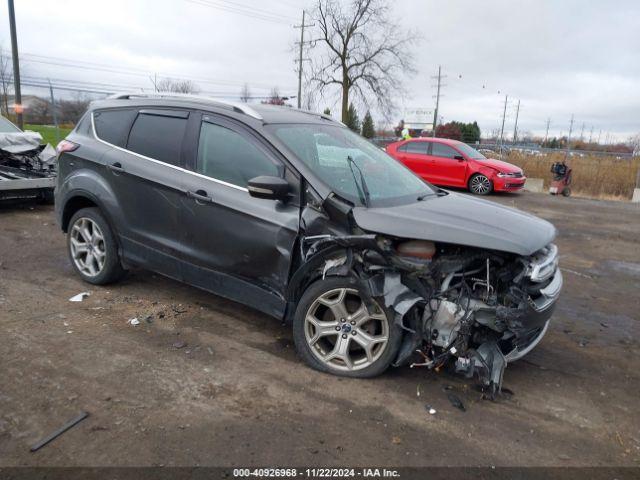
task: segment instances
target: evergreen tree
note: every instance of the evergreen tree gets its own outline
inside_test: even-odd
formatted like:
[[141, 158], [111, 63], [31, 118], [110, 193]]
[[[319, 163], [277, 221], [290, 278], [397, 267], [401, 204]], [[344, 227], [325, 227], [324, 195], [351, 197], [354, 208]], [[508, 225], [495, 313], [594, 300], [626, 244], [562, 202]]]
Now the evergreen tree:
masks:
[[331, 115], [331, 111], [329, 107], [325, 108], [325, 109], [323, 113], [326, 115]]
[[360, 121], [358, 117], [357, 112], [353, 104], [354, 103], [350, 103], [348, 108], [346, 121], [344, 122], [346, 126], [355, 132], [360, 133]]
[[363, 120], [362, 126], [362, 130], [361, 134], [366, 138], [370, 139], [375, 136], [375, 126], [371, 115], [368, 109]]

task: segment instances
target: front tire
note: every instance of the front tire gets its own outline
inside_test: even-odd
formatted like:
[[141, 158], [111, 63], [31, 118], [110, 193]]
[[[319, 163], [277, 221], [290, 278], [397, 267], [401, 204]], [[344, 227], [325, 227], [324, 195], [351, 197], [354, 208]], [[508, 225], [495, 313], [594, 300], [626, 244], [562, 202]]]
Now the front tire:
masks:
[[314, 369], [336, 375], [357, 378], [367, 378], [379, 375], [385, 371], [396, 357], [402, 337], [401, 329], [393, 322], [393, 313], [377, 303], [371, 308], [367, 307], [359, 290], [359, 286], [353, 278], [330, 277], [323, 280], [318, 280], [307, 289], [298, 303], [293, 323], [293, 336], [297, 351], [304, 361]]
[[473, 193], [479, 195], [486, 195], [490, 194], [493, 190], [493, 184], [491, 180], [486, 176], [482, 174], [475, 174], [469, 179], [468, 186], [469, 190]]
[[98, 208], [83, 208], [76, 212], [70, 220], [67, 235], [67, 243], [71, 264], [83, 280], [89, 283], [100, 285], [111, 283], [121, 278], [126, 272], [121, 265], [115, 236], [106, 220]]

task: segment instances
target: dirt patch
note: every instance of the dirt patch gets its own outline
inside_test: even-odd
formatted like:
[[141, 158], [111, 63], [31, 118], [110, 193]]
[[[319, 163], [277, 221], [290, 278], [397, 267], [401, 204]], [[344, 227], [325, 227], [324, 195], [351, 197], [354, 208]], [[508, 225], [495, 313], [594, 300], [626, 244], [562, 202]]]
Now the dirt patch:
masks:
[[[562, 266], [565, 270], [565, 288], [547, 337], [526, 360], [507, 367], [504, 385], [515, 393], [494, 402], [484, 400], [471, 383], [453, 375], [406, 368], [394, 369], [374, 380], [345, 380], [309, 370], [295, 355], [289, 329], [259, 312], [148, 272], [134, 271], [121, 283], [104, 288], [83, 284], [71, 271], [62, 234], [54, 224], [51, 207], [15, 207], [1, 210], [0, 255], [0, 466], [23, 465], [89, 466], [100, 465], [387, 465], [392, 466], [457, 465], [640, 465], [640, 414], [636, 407], [640, 381], [640, 331], [637, 305], [640, 226], [640, 209], [635, 205], [527, 194], [493, 196], [493, 200], [549, 218], [558, 227]], [[85, 409], [92, 416], [36, 453], [29, 453], [29, 446]], [[81, 303], [68, 302], [69, 297], [86, 290], [92, 294]], [[447, 393], [454, 393], [466, 407], [464, 412], [452, 405]], [[433, 407], [437, 413], [430, 416], [425, 405]], [[127, 323], [137, 317], [139, 325]]]

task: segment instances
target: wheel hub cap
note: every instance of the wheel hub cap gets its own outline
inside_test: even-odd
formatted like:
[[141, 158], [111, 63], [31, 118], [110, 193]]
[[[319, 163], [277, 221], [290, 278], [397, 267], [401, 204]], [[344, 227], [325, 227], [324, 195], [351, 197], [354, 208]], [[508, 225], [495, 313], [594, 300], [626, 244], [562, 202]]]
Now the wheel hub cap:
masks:
[[75, 221], [70, 230], [69, 247], [73, 261], [77, 269], [85, 275], [92, 277], [98, 276], [104, 267], [106, 256], [106, 249], [104, 241], [104, 236], [98, 225], [92, 219], [85, 217], [81, 217]]
[[314, 356], [332, 369], [350, 371], [366, 368], [378, 360], [385, 350], [389, 336], [389, 326], [383, 310], [376, 304], [369, 310], [355, 289], [339, 288], [327, 292], [316, 299], [308, 310], [305, 317], [305, 337]]

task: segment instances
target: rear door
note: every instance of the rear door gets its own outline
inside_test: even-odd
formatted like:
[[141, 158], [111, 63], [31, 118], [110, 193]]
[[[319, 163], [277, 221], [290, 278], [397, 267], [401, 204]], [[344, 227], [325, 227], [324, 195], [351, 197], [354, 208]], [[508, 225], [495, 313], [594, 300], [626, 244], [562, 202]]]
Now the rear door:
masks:
[[439, 142], [433, 142], [432, 145], [431, 155], [433, 159], [432, 167], [434, 179], [434, 183], [450, 186], [465, 186], [465, 174], [467, 166], [466, 160], [454, 158], [461, 155], [458, 151], [447, 145]]
[[[108, 169], [107, 178], [117, 200], [116, 207], [120, 216], [117, 227], [124, 258], [129, 261], [178, 279], [183, 279], [180, 268], [181, 244], [179, 224], [181, 199], [184, 188], [184, 163], [182, 149], [183, 141], [190, 112], [183, 110], [148, 108], [135, 109], [130, 131], [128, 127], [119, 145], [112, 144], [114, 148], [106, 152], [103, 161]], [[113, 128], [124, 130], [126, 126], [121, 125]], [[101, 122], [98, 115], [96, 122]]]
[[[295, 193], [299, 191], [299, 179], [275, 150], [249, 128], [225, 117], [205, 113], [189, 134], [189, 142], [194, 146], [189, 167], [195, 172], [189, 176], [182, 202], [184, 206], [180, 224], [185, 236], [186, 257], [185, 275], [188, 282], [232, 299], [252, 306], [275, 316], [280, 316], [284, 310], [284, 295], [289, 275], [293, 246], [298, 234], [300, 209]], [[254, 198], [249, 195], [247, 185], [249, 180], [260, 175], [287, 177], [294, 193], [290, 202]]]
[[415, 173], [422, 178], [428, 181], [433, 181], [432, 172], [432, 161], [429, 156], [429, 152], [430, 142], [414, 140], [415, 141], [409, 141], [400, 147], [398, 149], [399, 157], [404, 164]]

